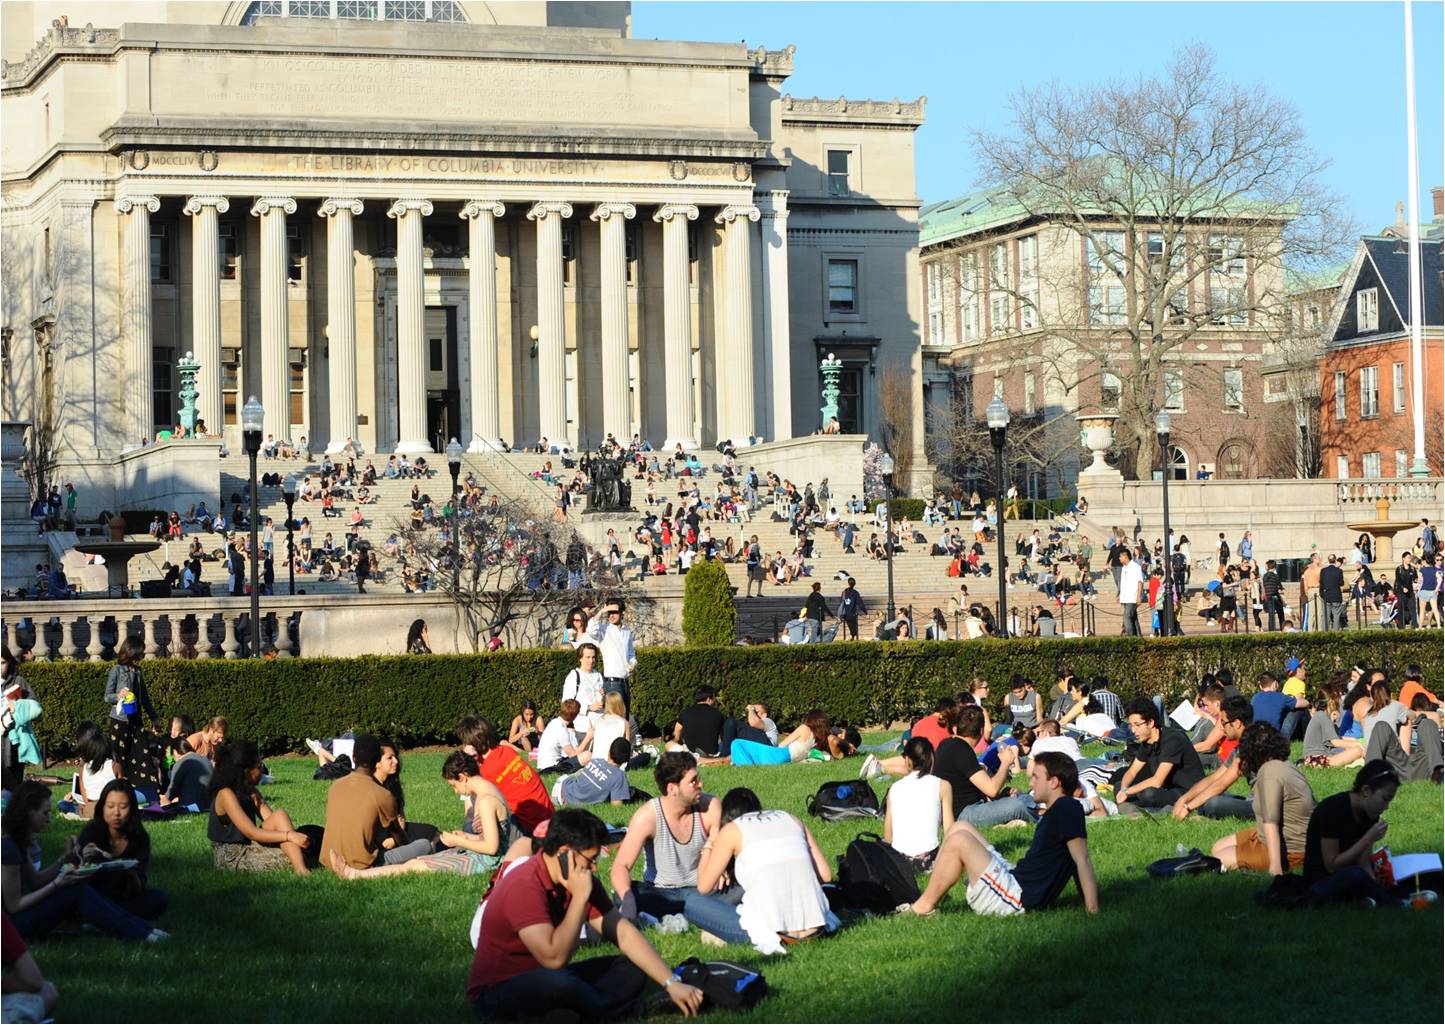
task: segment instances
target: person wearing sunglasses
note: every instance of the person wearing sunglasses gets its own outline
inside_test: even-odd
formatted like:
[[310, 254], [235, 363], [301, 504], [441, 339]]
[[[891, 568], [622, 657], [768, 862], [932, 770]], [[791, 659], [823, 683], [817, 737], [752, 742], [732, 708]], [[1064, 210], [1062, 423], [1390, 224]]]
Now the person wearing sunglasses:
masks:
[[[476, 951], [466, 993], [483, 1017], [490, 1020], [537, 1020], [568, 1013], [583, 1021], [616, 1020], [634, 1016], [648, 979], [659, 984], [682, 1015], [694, 1016], [702, 1005], [703, 992], [686, 984], [667, 966], [645, 936], [614, 907], [595, 871], [608, 835], [605, 824], [589, 811], [567, 808], [554, 813], [534, 854], [512, 865], [487, 898], [479, 924]], [[584, 925], [618, 947], [621, 953], [574, 961]]]

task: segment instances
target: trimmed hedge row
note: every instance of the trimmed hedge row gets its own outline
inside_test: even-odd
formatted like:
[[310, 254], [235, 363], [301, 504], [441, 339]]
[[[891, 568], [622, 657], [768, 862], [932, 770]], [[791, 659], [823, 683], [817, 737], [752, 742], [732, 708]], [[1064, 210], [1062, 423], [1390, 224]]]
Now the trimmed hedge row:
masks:
[[[937, 696], [960, 689], [976, 674], [992, 680], [999, 713], [1009, 677], [1019, 672], [1047, 688], [1061, 664], [1086, 677], [1106, 675], [1122, 698], [1161, 693], [1171, 702], [1191, 693], [1202, 673], [1227, 664], [1246, 687], [1263, 669], [1281, 673], [1287, 656], [1303, 657], [1315, 684], [1356, 661], [1385, 666], [1397, 681], [1408, 662], [1422, 665], [1428, 687], [1438, 692], [1442, 684], [1441, 631], [1375, 631], [1317, 634], [1265, 634], [1164, 639], [1116, 638], [958, 641], [850, 642], [810, 646], [659, 647], [641, 650], [632, 689], [634, 712], [641, 721], [667, 725], [701, 683], [716, 686], [723, 709], [736, 714], [750, 701], [766, 701], [779, 724], [795, 724], [808, 709], [821, 706], [838, 722], [889, 723], [930, 706]], [[575, 664], [571, 651], [532, 649], [484, 655], [384, 656], [227, 661], [154, 660], [143, 664], [152, 699], [161, 715], [188, 713], [198, 721], [215, 714], [228, 716], [235, 734], [254, 739], [268, 752], [300, 748], [303, 737], [330, 737], [348, 728], [384, 733], [408, 744], [447, 742], [460, 715], [477, 712], [507, 725], [525, 697], [533, 698], [547, 715], [555, 711], [564, 674]], [[66, 750], [81, 719], [102, 720], [107, 663], [28, 663], [22, 670], [45, 709], [38, 731], [51, 756]]]

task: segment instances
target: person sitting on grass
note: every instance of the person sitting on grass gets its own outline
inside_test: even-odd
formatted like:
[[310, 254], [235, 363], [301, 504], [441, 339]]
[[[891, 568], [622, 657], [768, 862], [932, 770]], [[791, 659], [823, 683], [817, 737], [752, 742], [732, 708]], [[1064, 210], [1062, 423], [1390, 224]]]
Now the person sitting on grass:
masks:
[[1116, 790], [1116, 800], [1123, 810], [1127, 801], [1137, 808], [1159, 808], [1172, 806], [1184, 793], [1205, 777], [1202, 764], [1186, 734], [1179, 727], [1161, 724], [1161, 712], [1151, 699], [1135, 698], [1127, 708], [1127, 723], [1137, 745], [1135, 761], [1125, 770]]
[[1374, 904], [1398, 905], [1376, 879], [1372, 858], [1374, 845], [1384, 838], [1388, 827], [1382, 817], [1397, 793], [1401, 780], [1394, 768], [1382, 758], [1367, 762], [1356, 775], [1351, 790], [1328, 797], [1316, 805], [1308, 823], [1302, 876], [1313, 900], [1322, 903], [1368, 900]]
[[[608, 801], [615, 806], [621, 806], [630, 800], [631, 788], [626, 776], [625, 768], [631, 758], [631, 743], [622, 736], [612, 739], [606, 758], [592, 758], [576, 772], [560, 776], [551, 788], [551, 796], [555, 807], [598, 804]], [[616, 697], [620, 704], [620, 696], [614, 693], [608, 697]]]
[[363, 869], [372, 867], [378, 860], [387, 865], [396, 865], [431, 852], [431, 843], [425, 840], [398, 845], [390, 829], [398, 821], [394, 795], [376, 781], [376, 772], [383, 753], [381, 740], [365, 733], [355, 739], [353, 751], [354, 771], [331, 784], [328, 791], [325, 826], [321, 848], [321, 863], [337, 872], [337, 857], [352, 868]]
[[669, 750], [686, 750], [703, 757], [716, 757], [720, 753], [727, 754], [721, 747], [725, 716], [716, 706], [716, 690], [706, 684], [697, 688], [694, 694], [693, 703], [678, 713], [673, 729]]
[[341, 878], [350, 880], [383, 878], [388, 876], [426, 872], [445, 872], [465, 876], [487, 873], [498, 867], [507, 850], [523, 836], [512, 820], [504, 799], [496, 787], [478, 774], [475, 759], [461, 750], [448, 755], [440, 773], [466, 807], [462, 830], [440, 832], [438, 840], [445, 850], [413, 858], [403, 863], [358, 869], [347, 863], [338, 852], [332, 852], [330, 868]]
[[214, 867], [221, 870], [253, 872], [290, 867], [299, 875], [309, 875], [305, 852], [317, 850], [316, 827], [298, 830], [285, 810], [270, 808], [256, 788], [264, 771], [256, 744], [245, 740], [229, 740], [217, 748], [214, 769], [210, 784], [211, 806], [207, 834], [212, 846]]
[[651, 764], [651, 754], [644, 752], [631, 755], [633, 735], [632, 728], [622, 696], [616, 690], [605, 694], [602, 714], [593, 719], [587, 734], [579, 745], [580, 749], [590, 753], [594, 762], [598, 757], [610, 753], [617, 739], [625, 739], [629, 747], [629, 759], [623, 765], [627, 771], [644, 768]]
[[509, 729], [508, 742], [524, 752], [532, 751], [540, 740], [541, 732], [541, 719], [534, 702], [530, 699], [524, 699], [519, 714], [515, 716]]
[[210, 805], [210, 783], [213, 773], [213, 764], [210, 758], [194, 751], [185, 737], [176, 737], [171, 740], [171, 750], [175, 758], [171, 769], [166, 791], [160, 796], [161, 805], [178, 804], [182, 810], [207, 811]]
[[751, 943], [760, 954], [783, 954], [785, 947], [835, 930], [840, 927], [821, 886], [833, 879], [829, 863], [807, 826], [793, 815], [779, 810], [764, 811], [756, 794], [747, 788], [735, 788], [722, 799], [722, 829], [704, 845], [698, 873], [699, 889], [711, 893], [729, 872], [744, 892], [729, 930], [713, 925], [714, 934], [731, 943]]
[[186, 738], [194, 751], [209, 759], [213, 757], [216, 746], [225, 741], [229, 728], [228, 722], [224, 717], [216, 716], [211, 719], [203, 729], [190, 734]]
[[1315, 798], [1303, 774], [1290, 760], [1290, 740], [1267, 723], [1254, 722], [1244, 730], [1236, 754], [1241, 771], [1254, 779], [1253, 802], [1256, 825], [1225, 837], [1214, 843], [1211, 854], [1220, 860], [1225, 871], [1236, 868], [1266, 872], [1275, 877], [1303, 865], [1309, 820], [1315, 806]]
[[401, 780], [401, 761], [399, 749], [393, 741], [387, 738], [381, 738], [381, 756], [373, 773], [374, 780], [391, 794], [395, 804], [396, 818], [383, 844], [389, 848], [425, 841], [434, 851], [440, 832], [435, 825], [408, 820], [405, 813], [405, 795]]
[[[543, 1020], [552, 1017], [583, 1021], [612, 1021], [635, 1016], [637, 999], [649, 978], [663, 988], [672, 1002], [685, 1016], [696, 1014], [702, 1003], [702, 991], [680, 982], [639, 930], [613, 906], [594, 871], [608, 837], [606, 826], [592, 814], [582, 809], [562, 809], [553, 816], [535, 854], [513, 863], [488, 896], [481, 915], [476, 952], [465, 994], [485, 1019], [506, 1021]], [[584, 925], [618, 947], [621, 952], [572, 963]]]
[[1259, 691], [1253, 697], [1254, 719], [1271, 725], [1279, 730], [1287, 719], [1293, 724], [1296, 712], [1306, 713], [1310, 706], [1303, 696], [1294, 696], [1281, 691], [1279, 679], [1269, 672], [1262, 672], [1258, 678]]
[[582, 739], [575, 727], [583, 706], [576, 700], [569, 698], [561, 702], [558, 716], [549, 721], [543, 731], [536, 749], [537, 772], [544, 774], [575, 772], [592, 759], [591, 752], [581, 751]]
[[59, 998], [57, 988], [46, 979], [25, 941], [7, 915], [0, 915], [0, 963], [3, 967], [4, 994], [0, 1012], [0, 1018], [7, 1022], [36, 1022], [52, 1020]]
[[135, 792], [127, 780], [119, 779], [107, 784], [97, 801], [94, 817], [81, 831], [75, 841], [82, 864], [97, 864], [118, 859], [134, 860], [137, 864], [131, 869], [101, 871], [93, 877], [92, 884], [98, 892], [132, 915], [148, 920], [158, 917], [168, 907], [168, 896], [163, 890], [147, 888], [151, 855], [151, 842], [140, 817]]
[[74, 871], [78, 848], [74, 837], [67, 837], [61, 855], [51, 865], [41, 868], [38, 835], [51, 821], [51, 794], [48, 786], [29, 779], [19, 784], [11, 796], [3, 817], [3, 835], [0, 839], [0, 886], [5, 914], [24, 939], [29, 943], [47, 936], [59, 925], [77, 917], [101, 933], [121, 938], [157, 942], [168, 938], [168, 934], [135, 915], [120, 908], [97, 891], [84, 876]]
[[932, 743], [924, 737], [912, 737], [905, 746], [903, 756], [911, 770], [889, 788], [885, 800], [884, 841], [910, 860], [916, 871], [928, 871], [938, 851], [940, 834], [946, 835], [954, 823], [952, 791], [949, 782], [933, 773], [934, 751]]
[[1341, 767], [1362, 762], [1364, 750], [1359, 740], [1341, 738], [1337, 724], [1343, 698], [1337, 685], [1327, 684], [1320, 692], [1315, 704], [1315, 709], [1306, 728], [1303, 747], [1304, 765], [1308, 768]]
[[75, 742], [81, 765], [79, 785], [71, 796], [82, 818], [93, 814], [95, 803], [103, 789], [112, 781], [123, 776], [121, 765], [114, 757], [112, 744], [105, 734], [95, 723], [83, 721], [78, 728]]
[[933, 915], [945, 894], [966, 874], [969, 882], [965, 897], [970, 908], [977, 914], [1008, 916], [1046, 908], [1054, 904], [1071, 878], [1077, 883], [1087, 911], [1092, 914], [1099, 910], [1098, 887], [1087, 845], [1084, 808], [1080, 802], [1071, 798], [1079, 786], [1074, 762], [1056, 751], [1036, 756], [1029, 770], [1031, 793], [1044, 810], [1027, 853], [1017, 866], [1010, 865], [970, 823], [958, 822], [949, 833], [939, 853], [925, 891], [917, 901], [900, 906], [898, 910], [922, 916]]
[[1426, 711], [1408, 711], [1395, 697], [1388, 681], [1381, 672], [1370, 688], [1371, 705], [1363, 726], [1364, 757], [1368, 761], [1384, 758], [1403, 781], [1430, 779], [1439, 783], [1442, 763], [1442, 732], [1436, 717]]
[[1249, 798], [1230, 794], [1226, 792], [1242, 776], [1237, 745], [1245, 730], [1253, 721], [1252, 705], [1249, 700], [1241, 696], [1226, 698], [1221, 706], [1220, 721], [1224, 734], [1221, 750], [1228, 744], [1229, 749], [1220, 765], [1207, 776], [1192, 786], [1174, 802], [1171, 814], [1176, 820], [1183, 821], [1193, 812], [1211, 819], [1232, 818], [1250, 818], [1253, 814], [1253, 806]]
[[1216, 683], [1211, 682], [1201, 690], [1197, 706], [1200, 718], [1190, 734], [1195, 751], [1199, 754], [1203, 767], [1209, 771], [1221, 763], [1217, 752], [1224, 735], [1220, 720], [1222, 704], [1224, 699], [1224, 688]]
[[551, 817], [554, 810], [545, 786], [526, 755], [510, 744], [502, 741], [495, 724], [484, 718], [469, 716], [461, 720], [455, 730], [464, 751], [477, 759], [480, 775], [496, 786], [503, 795], [517, 824], [524, 834], [530, 835], [537, 826]]

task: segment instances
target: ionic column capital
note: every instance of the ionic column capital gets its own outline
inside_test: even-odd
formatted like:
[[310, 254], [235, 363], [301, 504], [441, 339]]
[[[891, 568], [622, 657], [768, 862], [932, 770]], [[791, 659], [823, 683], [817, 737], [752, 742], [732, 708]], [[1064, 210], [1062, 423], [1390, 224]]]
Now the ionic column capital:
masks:
[[411, 212], [418, 212], [423, 216], [431, 216], [434, 209], [432, 202], [426, 199], [398, 199], [393, 202], [387, 212], [388, 217], [396, 219], [400, 218]]
[[252, 216], [263, 216], [274, 211], [278, 210], [286, 215], [294, 215], [297, 211], [297, 203], [294, 198], [284, 197], [263, 197], [256, 200], [250, 212]]
[[722, 224], [727, 224], [739, 219], [745, 219], [749, 221], [756, 222], [760, 220], [761, 214], [758, 207], [750, 205], [730, 205], [722, 208], [715, 217], [715, 223]]
[[324, 200], [318, 209], [318, 217], [330, 218], [343, 211], [347, 211], [353, 215], [359, 215], [363, 213], [364, 205], [361, 200], [353, 198], [329, 198]]
[[187, 215], [198, 215], [206, 207], [212, 207], [220, 214], [224, 214], [229, 210], [230, 204], [228, 198], [217, 196], [192, 196], [187, 201], [182, 212]]
[[459, 215], [461, 219], [475, 219], [485, 214], [489, 214], [496, 218], [504, 216], [506, 208], [501, 201], [490, 199], [474, 199], [465, 204]]
[[550, 215], [556, 215], [563, 220], [572, 217], [573, 211], [572, 205], [565, 201], [538, 201], [527, 212], [528, 220], [545, 221]]
[[658, 222], [669, 222], [678, 217], [682, 217], [689, 221], [696, 220], [699, 215], [698, 206], [686, 204], [666, 204], [659, 207], [653, 215], [653, 221]]
[[596, 205], [589, 216], [591, 220], [602, 222], [606, 221], [614, 215], [625, 221], [635, 218], [636, 208], [634, 204], [623, 202], [604, 202]]
[[157, 213], [161, 204], [158, 197], [151, 195], [126, 195], [115, 200], [114, 207], [117, 213], [128, 214], [138, 207], [143, 207], [150, 213]]

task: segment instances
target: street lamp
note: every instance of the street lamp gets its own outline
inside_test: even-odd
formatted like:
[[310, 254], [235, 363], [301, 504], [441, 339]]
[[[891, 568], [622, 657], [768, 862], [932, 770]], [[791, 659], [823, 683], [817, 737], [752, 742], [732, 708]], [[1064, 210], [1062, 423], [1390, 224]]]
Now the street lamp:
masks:
[[1164, 636], [1172, 636], [1174, 632], [1174, 614], [1172, 584], [1173, 547], [1170, 533], [1168, 487], [1171, 470], [1171, 462], [1169, 454], [1169, 440], [1172, 420], [1167, 409], [1161, 408], [1155, 415], [1155, 427], [1160, 443], [1162, 474], [1162, 503], [1164, 547], [1164, 571], [1163, 584], [1165, 595], [1164, 607], [1161, 612], [1161, 628]]
[[1009, 634], [1006, 584], [1007, 572], [1007, 558], [1004, 535], [1006, 519], [1004, 507], [1005, 486], [1003, 452], [1010, 416], [1008, 408], [1001, 396], [995, 395], [986, 407], [986, 419], [995, 456], [996, 486], [999, 499], [997, 523], [998, 565], [997, 572], [999, 599], [998, 636], [1007, 638]]
[[452, 520], [450, 526], [453, 550], [452, 554], [453, 568], [453, 600], [459, 591], [459, 566], [460, 562], [458, 525], [460, 518], [457, 497], [459, 492], [458, 479], [464, 450], [454, 436], [445, 450], [452, 482], [451, 500], [452, 512]]
[[294, 595], [294, 523], [293, 508], [297, 493], [297, 482], [294, 474], [288, 474], [283, 483], [283, 499], [285, 503], [287, 516], [286, 524], [287, 536], [288, 571], [288, 594]]
[[250, 574], [251, 596], [250, 627], [250, 653], [252, 658], [260, 656], [260, 643], [259, 598], [260, 594], [259, 573], [257, 457], [261, 445], [265, 411], [260, 402], [252, 394], [241, 410], [244, 446], [249, 458], [250, 506]]
[[892, 515], [891, 504], [894, 488], [893, 476], [895, 465], [893, 457], [885, 451], [879, 463], [883, 476], [885, 491], [885, 534], [886, 542], [888, 599], [887, 604], [888, 622], [893, 623], [896, 617], [895, 609], [893, 563], [894, 555], [894, 521]]

